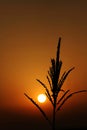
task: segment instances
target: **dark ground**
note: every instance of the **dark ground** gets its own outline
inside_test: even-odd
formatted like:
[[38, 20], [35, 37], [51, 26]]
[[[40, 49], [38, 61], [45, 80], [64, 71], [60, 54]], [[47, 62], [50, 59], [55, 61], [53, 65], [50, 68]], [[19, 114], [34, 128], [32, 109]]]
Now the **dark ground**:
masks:
[[[39, 118], [35, 117], [30, 117], [29, 115], [27, 116], [21, 115], [23, 114], [19, 114], [15, 115], [17, 114], [9, 114], [11, 113], [6, 114], [8, 113], [4, 114], [6, 113], [2, 114], [4, 113], [0, 114], [0, 130], [51, 130], [50, 126], [49, 125], [44, 119], [42, 116], [38, 117]], [[77, 126], [73, 125], [73, 124], [77, 124], [76, 120], [72, 120], [72, 124], [70, 124], [68, 121], [68, 124], [66, 123], [67, 121], [65, 123], [65, 119], [64, 122], [61, 123], [61, 120], [59, 123], [58, 119], [56, 125], [56, 130], [87, 130], [87, 126], [86, 121], [85, 124], [86, 124], [85, 127], [83, 123], [82, 126], [80, 121]]]

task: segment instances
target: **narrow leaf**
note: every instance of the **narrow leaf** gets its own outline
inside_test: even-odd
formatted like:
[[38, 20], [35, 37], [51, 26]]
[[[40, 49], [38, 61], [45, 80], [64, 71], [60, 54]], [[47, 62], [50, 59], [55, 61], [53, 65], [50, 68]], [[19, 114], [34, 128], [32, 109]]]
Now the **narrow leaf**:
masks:
[[23, 94], [36, 106], [42, 114], [43, 116], [49, 123], [51, 126], [51, 121], [50, 121], [45, 113], [37, 103], [30, 97], [25, 93]]
[[48, 74], [52, 82], [53, 79], [53, 76], [49, 68]]
[[58, 85], [60, 85], [57, 87], [61, 88], [65, 80], [69, 74], [74, 68], [75, 67], [72, 68], [66, 72], [64, 72], [60, 80]]
[[50, 80], [48, 76], [47, 75], [47, 79], [51, 90], [52, 92], [52, 85]]
[[58, 110], [60, 110], [60, 109], [65, 102], [71, 97], [76, 94], [83, 92], [87, 92], [87, 90], [80, 90], [82, 91], [77, 91], [70, 94], [66, 97], [57, 109], [56, 113]]
[[45, 92], [45, 94], [53, 106], [53, 103], [52, 98], [51, 100], [47, 92]]
[[65, 96], [70, 90], [67, 90], [62, 96], [57, 103], [57, 106]]
[[45, 89], [47, 93], [52, 104], [53, 104], [53, 102], [49, 91], [45, 84], [43, 83], [38, 79], [36, 79]]

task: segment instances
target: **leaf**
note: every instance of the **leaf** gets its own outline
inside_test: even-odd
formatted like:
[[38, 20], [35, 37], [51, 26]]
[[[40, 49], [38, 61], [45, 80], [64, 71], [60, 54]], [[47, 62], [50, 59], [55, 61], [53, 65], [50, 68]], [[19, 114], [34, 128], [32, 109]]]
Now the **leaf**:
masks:
[[49, 91], [45, 84], [43, 83], [38, 79], [36, 79], [45, 89], [47, 93], [52, 104], [53, 104], [53, 102]]
[[51, 71], [51, 67], [48, 72], [49, 78], [50, 76], [51, 81], [53, 81], [53, 73]]
[[49, 123], [51, 125], [52, 125], [51, 121], [50, 121], [45, 113], [37, 103], [30, 97], [25, 93], [24, 94], [36, 107], [37, 107], [44, 117]]
[[70, 90], [67, 90], [62, 96], [57, 103], [57, 106], [65, 96]]
[[70, 94], [63, 100], [59, 107], [58, 106], [56, 113], [59, 109], [60, 111], [60, 109], [65, 102], [71, 97], [76, 94], [83, 92], [87, 92], [87, 90], [80, 90], [82, 91], [77, 91]]
[[46, 91], [45, 94], [53, 106], [53, 103], [52, 98], [51, 100], [49, 96]]
[[58, 84], [59, 90], [61, 88], [64, 82], [69, 74], [74, 68], [74, 67], [70, 69], [66, 72], [64, 72]]
[[48, 76], [47, 75], [47, 79], [51, 90], [51, 92], [53, 88], [52, 87], [51, 81], [50, 80]]

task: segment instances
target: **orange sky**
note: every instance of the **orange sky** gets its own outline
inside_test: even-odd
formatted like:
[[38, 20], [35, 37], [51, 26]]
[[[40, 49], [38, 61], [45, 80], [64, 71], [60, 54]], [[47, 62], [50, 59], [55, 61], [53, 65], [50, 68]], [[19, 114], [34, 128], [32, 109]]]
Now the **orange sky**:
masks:
[[[44, 0], [44, 2], [38, 2], [40, 1], [34, 2], [7, 2], [5, 1], [0, 3], [0, 109], [3, 110], [19, 110], [21, 111], [28, 108], [31, 112], [33, 105], [24, 97], [23, 93], [26, 92], [36, 100], [37, 100], [37, 95], [44, 92], [39, 83], [37, 83], [36, 78], [38, 78], [47, 83], [46, 78], [47, 72], [50, 65], [50, 58], [55, 57], [56, 53], [56, 49], [59, 36], [63, 37], [62, 38], [61, 45], [61, 58], [63, 62], [63, 66], [62, 71], [66, 70], [75, 65], [75, 68], [66, 81], [64, 85], [64, 89], [71, 89], [72, 91], [76, 90], [87, 89], [87, 68], [86, 70], [87, 62], [87, 7], [87, 3], [85, 0], [77, 1], [64, 1], [58, 2], [57, 0], [54, 2], [50, 1], [50, 3]], [[87, 112], [85, 110], [84, 105], [87, 109], [87, 98], [87, 94], [81, 94], [80, 96], [76, 96], [71, 99], [72, 107], [76, 107], [82, 105], [83, 115], [86, 112], [87, 117]], [[69, 107], [71, 111], [70, 102], [65, 104], [65, 110], [69, 109]], [[48, 103], [48, 100], [44, 105], [45, 108]]]

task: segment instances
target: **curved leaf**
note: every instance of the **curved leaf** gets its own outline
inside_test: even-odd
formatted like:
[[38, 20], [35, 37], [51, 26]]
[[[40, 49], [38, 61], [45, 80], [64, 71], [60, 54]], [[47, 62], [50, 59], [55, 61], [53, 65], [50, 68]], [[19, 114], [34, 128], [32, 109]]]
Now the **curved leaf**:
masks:
[[71, 97], [76, 94], [83, 92], [87, 92], [87, 90], [80, 90], [82, 91], [77, 91], [70, 94], [66, 97], [57, 109], [56, 113], [58, 110], [60, 110], [60, 109], [65, 102]]
[[50, 80], [48, 76], [47, 75], [47, 79], [51, 90], [51, 92], [53, 88], [52, 87], [51, 81]]
[[53, 102], [49, 91], [45, 84], [43, 83], [38, 79], [36, 79], [45, 89], [51, 102], [53, 105]]
[[49, 123], [51, 125], [52, 125], [51, 121], [50, 121], [45, 113], [37, 103], [30, 97], [25, 93], [24, 94], [36, 107], [37, 107], [44, 117]]
[[57, 105], [60, 103], [65, 96], [70, 90], [67, 90], [62, 96], [57, 103]]
[[64, 82], [69, 74], [75, 67], [74, 67], [70, 69], [66, 72], [64, 72], [58, 84], [59, 90], [61, 88]]

